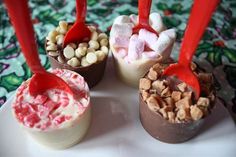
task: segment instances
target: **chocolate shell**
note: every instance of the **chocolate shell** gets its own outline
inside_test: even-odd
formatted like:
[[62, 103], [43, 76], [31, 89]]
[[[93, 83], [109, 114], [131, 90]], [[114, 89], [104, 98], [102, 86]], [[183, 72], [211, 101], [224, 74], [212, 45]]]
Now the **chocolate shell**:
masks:
[[205, 120], [205, 118], [195, 121], [183, 123], [171, 123], [162, 117], [160, 114], [153, 111], [149, 109], [148, 105], [143, 100], [141, 94], [139, 97], [139, 110], [141, 123], [144, 129], [153, 137], [161, 141], [168, 143], [181, 143], [186, 141], [196, 136], [203, 125]]
[[[98, 62], [90, 65], [86, 67], [72, 67], [68, 65], [65, 63], [61, 63], [58, 61], [53, 57], [48, 55], [48, 53], [46, 49], [47, 44], [47, 40], [45, 40], [45, 44], [44, 44], [46, 52], [47, 55], [51, 64], [51, 66], [53, 69], [58, 68], [62, 69], [66, 69], [74, 71], [78, 73], [82, 76], [83, 76], [86, 81], [88, 84], [89, 88], [91, 88], [98, 84], [101, 80], [104, 74], [107, 60], [108, 56], [108, 54], [104, 59], [104, 60]], [[60, 55], [61, 53], [62, 55], [63, 51], [62, 47], [59, 46], [58, 49]], [[98, 32], [102, 32], [99, 30], [98, 28]], [[69, 23], [70, 25], [74, 23]]]
[[88, 84], [89, 88], [91, 88], [98, 84], [102, 78], [103, 77], [106, 65], [107, 57], [102, 61], [89, 65], [91, 66], [83, 67], [72, 67], [66, 64], [61, 63], [54, 58], [50, 56], [47, 54], [48, 57], [51, 64], [51, 66], [53, 69], [58, 68], [62, 69], [66, 69], [74, 71], [78, 73], [82, 76], [83, 76], [86, 81]]

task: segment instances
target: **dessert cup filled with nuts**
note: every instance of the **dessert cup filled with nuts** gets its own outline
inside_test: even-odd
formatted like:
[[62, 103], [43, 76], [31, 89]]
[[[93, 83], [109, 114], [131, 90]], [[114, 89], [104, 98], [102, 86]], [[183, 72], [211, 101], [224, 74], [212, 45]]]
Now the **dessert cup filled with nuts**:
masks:
[[46, 52], [50, 62], [53, 69], [56, 68], [68, 69], [76, 72], [83, 76], [87, 82], [90, 88], [96, 85], [102, 78], [104, 74], [107, 59], [109, 50], [108, 37], [105, 33], [103, 33], [93, 25], [88, 26], [91, 32], [91, 37], [89, 41], [85, 41], [78, 43], [71, 43], [67, 45], [63, 48], [62, 44], [63, 44], [64, 37], [65, 35], [72, 25], [72, 23], [68, 23], [64, 21], [60, 21], [58, 26], [56, 28], [49, 32], [45, 42], [45, 46]]
[[151, 66], [158, 62], [162, 63], [169, 59], [172, 49], [174, 43], [176, 38], [176, 34], [175, 29], [166, 29], [162, 21], [160, 14], [156, 13], [151, 13], [149, 17], [150, 25], [158, 34], [152, 33], [145, 29], [141, 29], [136, 35], [132, 30], [137, 24], [138, 19], [136, 15], [132, 15], [128, 16], [124, 15], [120, 16], [115, 19], [111, 29], [109, 41], [111, 50], [113, 55], [115, 65], [117, 74], [120, 79], [124, 82], [131, 86], [138, 87], [139, 80], [148, 70]]
[[212, 74], [203, 72], [198, 68], [197, 68], [196, 64], [192, 63], [191, 67], [194, 72], [198, 78], [200, 83], [201, 90], [200, 97], [196, 100], [194, 95], [194, 91], [186, 84], [175, 77], [168, 77], [162, 76], [162, 73], [169, 64], [156, 64], [150, 68], [150, 70], [146, 73], [144, 77], [140, 79], [139, 86], [139, 102], [140, 119], [142, 124], [144, 128], [150, 135], [159, 140], [164, 142], [171, 143], [180, 143], [188, 140], [197, 135], [206, 118], [209, 116], [215, 104], [215, 92], [213, 83], [214, 83]]

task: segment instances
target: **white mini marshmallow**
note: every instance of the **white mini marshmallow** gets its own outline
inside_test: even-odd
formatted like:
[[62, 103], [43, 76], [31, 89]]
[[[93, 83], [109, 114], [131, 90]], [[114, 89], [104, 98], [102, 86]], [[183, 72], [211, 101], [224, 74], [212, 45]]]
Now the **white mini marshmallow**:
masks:
[[132, 34], [132, 26], [128, 24], [121, 24], [123, 25], [119, 24], [114, 24], [112, 27], [110, 34], [111, 37], [123, 36], [130, 37]]
[[118, 36], [116, 37], [111, 37], [110, 40], [111, 45], [114, 45], [112, 46], [117, 47], [128, 48], [129, 44], [129, 37], [122, 36]]
[[151, 45], [151, 46], [150, 48], [155, 51], [159, 53], [163, 52], [172, 42], [172, 39], [167, 35], [165, 33], [161, 33], [160, 35], [159, 33], [159, 37], [156, 43], [157, 44]]
[[141, 57], [141, 53], [145, 50], [144, 49], [145, 42], [137, 37], [139, 36], [135, 34], [131, 36], [129, 44], [128, 54], [128, 58], [130, 61], [139, 59]]
[[120, 57], [122, 58], [126, 57], [128, 53], [126, 49], [122, 48], [121, 48], [119, 49], [118, 49], [116, 54]]
[[171, 39], [175, 40], [176, 38], [176, 30], [174, 29], [170, 29], [166, 30], [160, 33], [163, 33], [170, 37]]
[[158, 53], [154, 51], [144, 51], [142, 54], [142, 58], [150, 59], [154, 59], [153, 60], [158, 58], [160, 56], [159, 53]]
[[122, 16], [118, 16], [117, 19], [116, 17], [113, 23], [114, 24], [118, 24], [131, 23], [131, 21], [129, 17], [130, 16], [124, 15], [120, 15]]
[[166, 29], [165, 28], [165, 27], [163, 22], [162, 19], [161, 15], [158, 13], [151, 13], [149, 17], [151, 27], [156, 31], [160, 33], [161, 32]]
[[158, 39], [157, 35], [153, 33], [148, 31], [145, 29], [141, 29], [139, 32], [139, 39], [144, 40], [146, 45], [151, 48], [155, 43], [156, 45], [156, 43]]
[[129, 17], [131, 21], [134, 25], [137, 25], [138, 21], [138, 19], [137, 15], [133, 14], [132, 13]]

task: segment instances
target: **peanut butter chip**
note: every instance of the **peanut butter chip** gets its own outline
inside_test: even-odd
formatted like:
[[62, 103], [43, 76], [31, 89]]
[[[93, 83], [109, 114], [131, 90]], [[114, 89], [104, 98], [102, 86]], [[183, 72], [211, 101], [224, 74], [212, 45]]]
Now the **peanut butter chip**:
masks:
[[173, 112], [167, 112], [168, 118], [168, 120], [172, 123], [176, 122], [175, 121], [175, 113]]
[[210, 100], [208, 98], [200, 97], [199, 98], [197, 102], [197, 106], [199, 106], [208, 107], [210, 103]]
[[154, 111], [158, 111], [160, 108], [160, 107], [157, 100], [156, 101], [155, 97], [151, 96], [149, 98], [148, 97], [146, 101], [149, 108]]
[[178, 84], [177, 86], [178, 88], [181, 92], [185, 92], [185, 91], [187, 87], [186, 83], [183, 82], [183, 83]]
[[193, 120], [198, 120], [202, 118], [203, 114], [204, 113], [200, 110], [202, 109], [200, 109], [195, 105], [193, 106], [191, 106], [190, 111], [191, 116]]
[[168, 118], [167, 113], [165, 109], [166, 108], [162, 108], [158, 111], [162, 114], [163, 118], [167, 119]]
[[157, 90], [158, 93], [161, 93], [165, 88], [164, 82], [162, 81], [157, 80], [152, 83], [152, 88]]
[[158, 75], [158, 73], [152, 68], [151, 68], [148, 74], [148, 78], [151, 80], [153, 80], [153, 81], [157, 79]]
[[190, 105], [192, 105], [191, 102], [191, 100], [186, 97], [176, 102], [175, 104], [178, 109], [183, 109], [190, 108]]
[[197, 67], [197, 65], [196, 64], [192, 62], [190, 66], [191, 66], [191, 70], [194, 71]]
[[180, 109], [177, 113], [177, 115], [178, 119], [182, 120], [186, 120], [190, 119], [189, 109]]
[[150, 94], [146, 91], [144, 90], [142, 90], [141, 93], [143, 100], [146, 101]]
[[191, 91], [187, 92], [182, 93], [183, 98], [184, 97], [188, 97], [187, 98], [191, 99], [192, 97], [193, 92]]
[[163, 97], [167, 97], [171, 96], [171, 92], [168, 86], [167, 88], [165, 88], [161, 93], [162, 98]]
[[180, 100], [181, 98], [181, 92], [177, 91], [173, 91], [171, 95], [172, 99], [176, 102]]
[[141, 78], [139, 84], [139, 88], [142, 89], [147, 90], [151, 88], [151, 81], [149, 79], [145, 78]]
[[173, 106], [174, 104], [174, 102], [172, 98], [170, 97], [165, 98], [164, 100], [167, 104], [169, 106]]

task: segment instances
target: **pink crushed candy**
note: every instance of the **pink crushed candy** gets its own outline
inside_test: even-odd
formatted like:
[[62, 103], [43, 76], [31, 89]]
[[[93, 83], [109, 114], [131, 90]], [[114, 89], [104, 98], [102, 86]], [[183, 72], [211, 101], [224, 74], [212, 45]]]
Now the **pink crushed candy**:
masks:
[[64, 91], [56, 89], [49, 90], [42, 94], [43, 95], [38, 95], [34, 97], [29, 95], [28, 91], [28, 87], [29, 81], [24, 82], [18, 89], [16, 95], [15, 101], [13, 103], [13, 110], [16, 117], [18, 121], [27, 127], [32, 128], [40, 129], [41, 130], [45, 130], [51, 128], [58, 127], [62, 124], [70, 121], [79, 117], [79, 114], [83, 114], [86, 108], [89, 104], [89, 96], [88, 89], [84, 80], [81, 76], [75, 73], [68, 70], [57, 69], [52, 72], [62, 78], [67, 82], [74, 92], [74, 97], [68, 93]]

